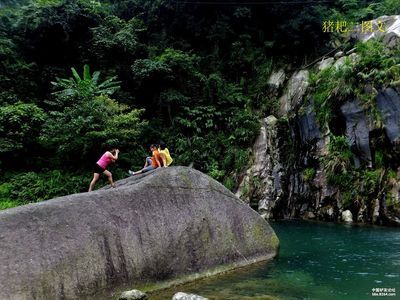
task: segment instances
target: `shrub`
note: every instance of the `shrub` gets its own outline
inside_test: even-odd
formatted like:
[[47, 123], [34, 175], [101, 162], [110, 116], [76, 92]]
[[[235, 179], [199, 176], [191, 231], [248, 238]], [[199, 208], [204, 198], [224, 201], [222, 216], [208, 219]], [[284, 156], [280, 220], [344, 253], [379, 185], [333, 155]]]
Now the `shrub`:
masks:
[[236, 186], [236, 183], [234, 178], [231, 177], [233, 176], [229, 176], [225, 178], [223, 183], [226, 188], [233, 192]]
[[316, 174], [316, 170], [313, 168], [305, 168], [307, 169], [303, 170], [302, 175], [302, 179], [306, 182], [311, 182], [314, 178]]
[[352, 153], [346, 137], [344, 136], [337, 136], [331, 135], [329, 144], [328, 149], [328, 154], [322, 158], [323, 165], [325, 170], [329, 176], [333, 176], [346, 173], [351, 170], [354, 157], [353, 153]]
[[356, 91], [356, 85], [353, 67], [353, 65], [349, 59], [347, 59], [344, 64], [344, 65], [337, 69], [335, 66], [325, 69], [316, 74], [311, 74], [310, 79], [310, 86], [315, 105], [317, 118], [319, 125], [323, 127], [328, 125], [336, 108], [355, 95]]
[[86, 191], [90, 179], [89, 177], [58, 170], [54, 170], [44, 173], [40, 173], [30, 172], [18, 174], [12, 177], [8, 183], [6, 183], [7, 190], [3, 194], [5, 198], [11, 201], [26, 204], [26, 203], [37, 202], [49, 199], [56, 197], [79, 192]]

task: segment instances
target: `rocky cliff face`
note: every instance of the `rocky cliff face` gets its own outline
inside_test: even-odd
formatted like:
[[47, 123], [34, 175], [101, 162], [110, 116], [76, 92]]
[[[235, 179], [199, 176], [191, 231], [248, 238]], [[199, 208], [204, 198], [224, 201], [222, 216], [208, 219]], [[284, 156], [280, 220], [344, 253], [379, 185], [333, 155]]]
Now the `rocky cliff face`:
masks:
[[77, 194], [7, 210], [0, 212], [0, 299], [84, 299], [96, 291], [115, 288], [123, 284], [137, 285], [177, 278], [182, 276], [220, 271], [264, 259], [269, 259], [277, 254], [279, 241], [268, 223], [220, 184], [198, 171], [183, 167], [157, 169], [152, 173], [119, 181], [115, 189], [105, 189], [90, 193]]
[[[380, 224], [400, 224], [399, 167], [398, 143], [400, 136], [400, 66], [397, 55], [400, 51], [400, 16], [383, 17], [373, 21], [375, 27], [379, 24], [384, 24], [385, 32], [363, 33], [356, 33], [351, 36], [350, 44], [354, 45], [354, 41], [378, 41], [385, 51], [377, 52], [377, 57], [365, 58], [366, 54], [361, 51], [362, 47], [337, 52], [333, 57], [324, 57], [315, 65], [306, 70], [291, 72], [279, 70], [273, 73], [269, 82], [276, 83], [280, 78], [279, 84], [270, 84], [274, 95], [279, 94], [279, 109], [262, 121], [260, 134], [253, 148], [254, 164], [248, 169], [236, 194], [246, 202], [258, 207], [259, 213], [265, 218], [316, 218], [321, 220], [354, 222], [368, 222]], [[386, 59], [382, 66], [372, 64], [369, 60], [381, 60], [380, 56]], [[392, 64], [386, 62], [392, 59]]]

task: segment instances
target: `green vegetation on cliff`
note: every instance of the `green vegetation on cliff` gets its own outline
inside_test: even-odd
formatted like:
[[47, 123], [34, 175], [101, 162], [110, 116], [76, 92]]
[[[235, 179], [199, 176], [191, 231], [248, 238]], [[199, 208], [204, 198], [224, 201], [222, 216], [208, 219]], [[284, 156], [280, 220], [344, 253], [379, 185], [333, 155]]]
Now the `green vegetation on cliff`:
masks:
[[[337, 198], [343, 209], [349, 209], [357, 214], [361, 210], [368, 210], [367, 215], [371, 217], [376, 206], [381, 210], [386, 209], [390, 212], [400, 213], [398, 207], [390, 200], [393, 196], [391, 190], [396, 182], [398, 166], [398, 151], [397, 142], [391, 144], [385, 131], [383, 120], [386, 116], [378, 109], [377, 96], [389, 88], [398, 90], [400, 79], [400, 45], [393, 47], [386, 46], [380, 40], [372, 39], [367, 42], [358, 43], [355, 49], [356, 56], [346, 58], [342, 66], [334, 65], [323, 70], [312, 73], [310, 95], [315, 103], [317, 120], [322, 130], [330, 132], [329, 141], [326, 154], [320, 159], [320, 163], [327, 176], [328, 183], [338, 189]], [[362, 141], [360, 135], [362, 130], [366, 131], [366, 146], [361, 145]], [[338, 115], [343, 115], [343, 109], [350, 115], [349, 119], [343, 120], [338, 119]], [[346, 103], [352, 103], [353, 108], [343, 108]], [[369, 152], [363, 153], [362, 146]], [[349, 124], [352, 124], [353, 128], [347, 128]], [[344, 136], [344, 130], [349, 136]]]

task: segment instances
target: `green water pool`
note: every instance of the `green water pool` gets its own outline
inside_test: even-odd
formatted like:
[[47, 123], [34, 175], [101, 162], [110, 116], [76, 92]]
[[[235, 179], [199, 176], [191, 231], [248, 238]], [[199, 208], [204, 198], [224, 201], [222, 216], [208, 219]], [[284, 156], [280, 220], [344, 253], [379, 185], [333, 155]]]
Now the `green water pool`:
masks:
[[[279, 257], [269, 262], [259, 264], [223, 275], [172, 288], [155, 294], [150, 294], [150, 300], [171, 299], [173, 294], [179, 291], [198, 294], [211, 299], [265, 299], [319, 299], [323, 300], [338, 299], [350, 299], [354, 300], [373, 299], [400, 299], [400, 229], [396, 228], [331, 224], [297, 221], [271, 222], [271, 224], [280, 239], [281, 245]], [[372, 293], [379, 293], [374, 297]]]

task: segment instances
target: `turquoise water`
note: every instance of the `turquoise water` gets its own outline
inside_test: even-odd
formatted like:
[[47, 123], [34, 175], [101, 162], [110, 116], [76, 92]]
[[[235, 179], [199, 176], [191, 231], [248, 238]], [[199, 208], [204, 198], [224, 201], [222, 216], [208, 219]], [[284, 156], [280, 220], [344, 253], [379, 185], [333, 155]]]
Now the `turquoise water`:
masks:
[[[150, 295], [150, 300], [165, 299], [171, 299], [174, 293], [180, 291], [194, 293], [213, 299], [309, 299], [319, 299], [323, 300], [338, 299], [350, 299], [354, 300], [371, 299], [400, 299], [400, 229], [394, 228], [344, 225], [295, 221], [270, 223], [280, 239], [281, 245], [279, 257], [270, 262], [260, 264], [224, 275], [173, 288], [157, 294]], [[371, 296], [374, 288], [396, 288], [396, 296]]]

